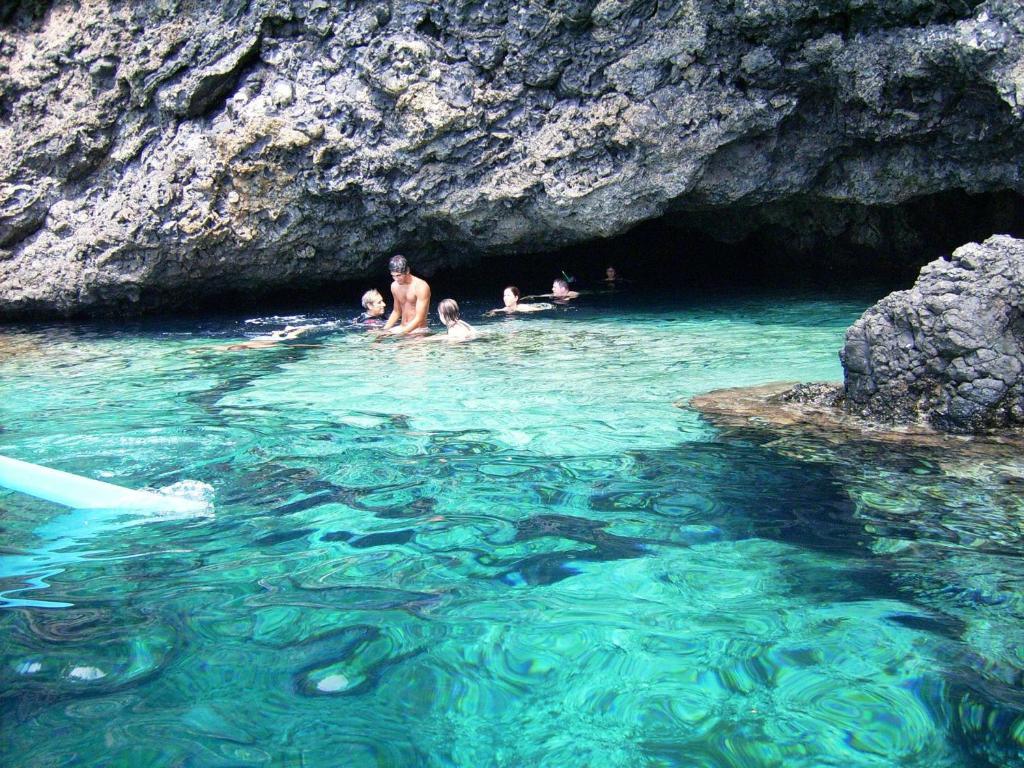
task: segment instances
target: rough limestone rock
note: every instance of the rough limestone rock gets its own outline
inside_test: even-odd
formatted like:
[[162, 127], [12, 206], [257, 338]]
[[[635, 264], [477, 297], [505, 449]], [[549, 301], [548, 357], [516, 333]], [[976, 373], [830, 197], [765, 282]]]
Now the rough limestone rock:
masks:
[[893, 293], [868, 310], [847, 332], [841, 357], [845, 371], [845, 408], [862, 416], [891, 423], [925, 421], [944, 431], [967, 433], [1024, 427], [1024, 241], [997, 235], [980, 244], [970, 243], [956, 250], [949, 260], [939, 259], [925, 266], [912, 289]]
[[408, 249], [417, 268], [561, 246], [619, 232], [650, 217], [692, 215], [734, 237], [763, 210], [771, 217], [801, 215], [808, 231], [860, 226], [865, 242], [879, 239], [870, 219], [858, 222], [845, 205], [890, 206], [945, 191], [1024, 193], [1024, 8], [1019, 0], [435, 0], [348, 0], [10, 0], [0, 7], [0, 317], [127, 311], [186, 304], [196, 297], [288, 286], [312, 287], [379, 272], [388, 253]]

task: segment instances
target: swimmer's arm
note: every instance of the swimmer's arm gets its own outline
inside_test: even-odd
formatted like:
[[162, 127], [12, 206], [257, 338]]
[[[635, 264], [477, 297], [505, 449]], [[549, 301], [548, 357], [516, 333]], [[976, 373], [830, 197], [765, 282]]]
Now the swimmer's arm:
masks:
[[301, 326], [287, 326], [284, 331], [283, 339], [294, 339], [306, 332], [314, 329], [315, 325], [305, 325]]

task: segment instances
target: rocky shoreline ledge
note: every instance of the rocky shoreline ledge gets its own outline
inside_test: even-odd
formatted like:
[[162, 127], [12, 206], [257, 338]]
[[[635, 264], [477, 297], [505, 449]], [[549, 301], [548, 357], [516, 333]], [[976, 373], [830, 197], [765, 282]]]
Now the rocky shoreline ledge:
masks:
[[828, 438], [954, 447], [972, 446], [972, 450], [1022, 449], [1024, 441], [1024, 241], [996, 235], [983, 243], [965, 244], [949, 257], [925, 265], [911, 290], [894, 292], [867, 310], [848, 330], [840, 356], [844, 369], [843, 383], [779, 384], [716, 391], [693, 398], [689, 404], [716, 423], [731, 426], [802, 430]]
[[944, 433], [925, 424], [886, 425], [848, 412], [838, 404], [842, 400], [843, 384], [834, 382], [807, 384], [788, 382], [774, 382], [758, 386], [720, 389], [674, 404], [681, 408], [692, 408], [717, 427], [812, 438], [827, 443], [853, 443], [902, 445], [909, 447], [948, 449], [961, 456], [1020, 457], [1024, 448], [1024, 431], [1008, 431], [997, 433], [972, 435]]

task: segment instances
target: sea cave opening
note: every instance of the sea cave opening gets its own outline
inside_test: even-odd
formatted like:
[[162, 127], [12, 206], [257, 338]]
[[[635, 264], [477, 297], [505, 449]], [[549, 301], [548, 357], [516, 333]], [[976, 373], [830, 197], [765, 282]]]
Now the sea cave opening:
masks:
[[[401, 247], [416, 272], [431, 281], [435, 302], [447, 296], [484, 303], [497, 302], [505, 285], [516, 284], [525, 295], [548, 293], [555, 278], [569, 277], [575, 289], [602, 289], [606, 267], [613, 265], [632, 291], [669, 298], [713, 294], [721, 296], [773, 291], [827, 294], [853, 290], [879, 298], [889, 292], [911, 287], [921, 267], [967, 243], [1002, 233], [1024, 238], [1024, 197], [1008, 190], [976, 194], [951, 190], [898, 204], [870, 206], [802, 198], [755, 206], [697, 210], [675, 209], [613, 237], [590, 239], [559, 250], [475, 255], [468, 248], [430, 235]], [[348, 305], [357, 313], [361, 294], [370, 287], [388, 293], [387, 252], [379, 256], [379, 270], [353, 280], [320, 284], [286, 285], [261, 293], [219, 294], [197, 299], [197, 311], [285, 313]]]
[[1006, 191], [978, 194], [953, 191], [916, 198], [900, 205], [870, 206], [803, 200], [724, 210], [678, 210], [645, 222], [615, 237], [596, 239], [553, 252], [483, 257], [473, 265], [435, 270], [434, 283], [471, 294], [512, 277], [532, 287], [548, 289], [553, 279], [566, 274], [582, 287], [602, 283], [606, 266], [613, 265], [622, 277], [652, 292], [669, 293], [749, 291], [763, 289], [792, 289], [827, 292], [856, 285], [891, 290], [910, 287], [922, 265], [951, 253], [959, 246], [997, 234], [1024, 236], [1024, 196]]

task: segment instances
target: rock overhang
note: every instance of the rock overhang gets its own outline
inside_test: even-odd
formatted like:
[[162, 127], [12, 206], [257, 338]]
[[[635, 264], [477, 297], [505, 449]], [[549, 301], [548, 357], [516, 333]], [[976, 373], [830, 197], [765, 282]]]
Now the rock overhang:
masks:
[[669, 211], [703, 214], [710, 230], [731, 211], [776, 211], [791, 205], [892, 205], [947, 190], [1024, 192], [1021, 170], [1024, 145], [1024, 12], [1018, 3], [718, 3], [394, 3], [389, 6], [264, 0], [243, 4], [114, 3], [97, 0], [76, 9], [57, 3], [33, 17], [31, 3], [7, 14], [0, 105], [6, 118], [0, 138], [0, 315], [66, 314], [147, 309], [184, 304], [192, 295], [357, 278], [378, 267], [391, 250], [427, 248], [441, 260], [544, 250], [617, 233]]

